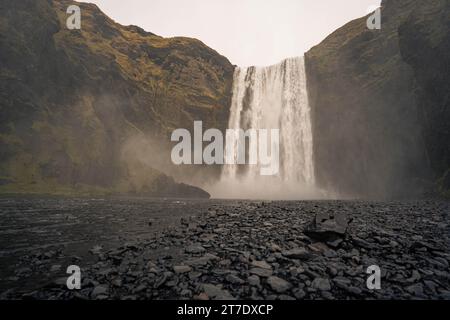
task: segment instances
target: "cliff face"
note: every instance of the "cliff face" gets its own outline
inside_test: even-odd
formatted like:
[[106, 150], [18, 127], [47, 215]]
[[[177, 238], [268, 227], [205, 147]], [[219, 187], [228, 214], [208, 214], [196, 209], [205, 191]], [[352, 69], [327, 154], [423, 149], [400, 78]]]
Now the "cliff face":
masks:
[[[153, 192], [161, 182], [161, 172], [145, 159], [146, 154], [135, 157], [135, 153], [145, 148], [151, 156], [163, 152], [159, 162], [169, 161], [168, 144], [172, 130], [178, 128], [192, 128], [194, 120], [202, 120], [205, 127], [224, 128], [227, 124], [234, 68], [227, 59], [197, 40], [186, 38], [163, 38], [133, 26], [121, 26], [107, 17], [94, 5], [70, 1], [32, 0], [11, 1], [0, 0], [0, 190], [4, 192], [44, 192], [103, 189], [118, 191]], [[70, 30], [66, 28], [67, 6], [77, 4], [81, 9], [81, 30]]]
[[399, 42], [402, 58], [413, 68], [416, 84], [415, 89], [423, 130], [429, 162], [438, 181], [438, 190], [450, 197], [450, 1], [422, 1], [413, 11], [407, 20], [403, 22], [399, 29]]
[[[389, 197], [408, 196], [425, 190], [434, 179], [433, 174], [441, 175], [449, 168], [448, 151], [448, 91], [448, 39], [449, 7], [448, 1], [386, 0], [382, 2], [381, 16], [382, 20], [381, 30], [369, 30], [366, 25], [367, 17], [352, 21], [335, 32], [306, 54], [306, 61], [309, 93], [312, 110], [316, 175], [320, 185], [346, 196]], [[434, 21], [439, 15], [439, 22]], [[426, 69], [429, 64], [433, 69]]]

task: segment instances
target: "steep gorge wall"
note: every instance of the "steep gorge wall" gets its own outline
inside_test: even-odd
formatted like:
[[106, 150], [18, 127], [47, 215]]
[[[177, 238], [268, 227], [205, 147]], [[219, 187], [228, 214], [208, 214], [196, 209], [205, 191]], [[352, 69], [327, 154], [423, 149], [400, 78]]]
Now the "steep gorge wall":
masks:
[[[309, 93], [312, 112], [316, 177], [321, 186], [348, 197], [375, 197], [379, 198], [409, 196], [424, 192], [444, 170], [449, 168], [448, 153], [448, 134], [449, 122], [444, 122], [448, 117], [448, 67], [448, 52], [443, 51], [448, 45], [448, 1], [383, 0], [381, 13], [382, 19], [381, 30], [369, 30], [366, 25], [367, 17], [355, 20], [340, 28], [306, 54], [306, 61]], [[422, 49], [421, 42], [412, 36], [407, 41], [406, 34], [415, 35], [417, 29], [413, 22], [419, 18], [425, 31], [430, 28], [430, 22], [436, 19], [436, 12], [441, 12], [441, 25], [436, 25], [432, 34], [422, 31], [422, 42], [428, 43], [430, 37], [434, 36], [439, 45]], [[443, 110], [438, 117], [446, 116], [439, 121], [436, 116], [429, 125], [424, 125], [424, 109], [434, 114], [436, 109]], [[442, 75], [437, 78], [428, 76], [431, 72], [421, 73], [429, 64], [433, 65], [434, 72]], [[427, 100], [418, 92], [418, 88], [425, 88]], [[441, 123], [439, 131], [434, 126]], [[440, 151], [432, 152], [433, 147]]]
[[[154, 168], [143, 157], [154, 156], [159, 164], [170, 162], [169, 141], [172, 130], [178, 128], [192, 128], [194, 120], [202, 120], [206, 126], [222, 129], [227, 125], [234, 68], [227, 59], [197, 40], [188, 38], [163, 38], [133, 26], [121, 26], [104, 15], [95, 5], [63, 0], [24, 0], [18, 1], [0, 0], [0, 192], [54, 192], [60, 189], [75, 191], [88, 187], [89, 191], [98, 188], [114, 191], [153, 191], [165, 181], [170, 185], [173, 181]], [[66, 25], [66, 9], [71, 3], [81, 6], [82, 22], [81, 30], [67, 30]], [[202, 177], [206, 174], [201, 171], [190, 172]]]
[[404, 61], [410, 65], [414, 72], [416, 85], [415, 89], [423, 130], [424, 139], [427, 147], [427, 158], [437, 180], [438, 191], [450, 197], [450, 1], [439, 0], [423, 1], [399, 27], [399, 42], [401, 54]]

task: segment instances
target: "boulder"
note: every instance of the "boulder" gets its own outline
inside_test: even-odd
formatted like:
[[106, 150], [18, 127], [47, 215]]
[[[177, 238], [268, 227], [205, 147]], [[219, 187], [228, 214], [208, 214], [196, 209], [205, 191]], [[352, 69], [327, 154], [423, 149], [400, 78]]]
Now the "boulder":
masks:
[[348, 216], [344, 213], [327, 213], [318, 213], [314, 219], [304, 232], [308, 236], [314, 239], [322, 241], [333, 241], [344, 237], [347, 231], [348, 226], [350, 222]]

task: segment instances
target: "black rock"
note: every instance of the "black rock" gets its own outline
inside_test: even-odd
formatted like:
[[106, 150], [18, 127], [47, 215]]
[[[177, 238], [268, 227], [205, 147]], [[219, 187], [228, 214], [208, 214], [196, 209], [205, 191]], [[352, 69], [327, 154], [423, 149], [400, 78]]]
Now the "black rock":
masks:
[[318, 213], [315, 217], [311, 224], [308, 226], [304, 232], [306, 235], [314, 239], [327, 242], [328, 241], [334, 241], [344, 237], [347, 231], [348, 226], [350, 221], [345, 213], [327, 213]]

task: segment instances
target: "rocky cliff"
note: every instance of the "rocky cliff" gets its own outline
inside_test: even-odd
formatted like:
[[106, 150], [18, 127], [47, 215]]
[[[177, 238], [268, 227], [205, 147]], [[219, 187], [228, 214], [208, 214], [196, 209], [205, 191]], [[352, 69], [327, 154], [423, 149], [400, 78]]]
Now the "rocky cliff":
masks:
[[419, 109], [424, 138], [427, 148], [427, 159], [435, 175], [438, 191], [450, 197], [450, 1], [422, 1], [412, 12], [408, 18], [399, 26], [399, 40], [400, 50], [403, 60], [413, 68], [415, 82], [415, 92]]
[[449, 150], [449, 65], [448, 61], [449, 35], [449, 2], [445, 0], [422, 1], [414, 0], [383, 0], [381, 12], [381, 30], [369, 30], [366, 25], [367, 17], [350, 22], [332, 34], [306, 54], [309, 95], [312, 109], [316, 172], [319, 184], [344, 196], [383, 197], [409, 196], [427, 191], [440, 176], [443, 189], [448, 188]]
[[[177, 196], [183, 196], [183, 187], [164, 175], [174, 168], [163, 168], [157, 164], [170, 162], [167, 143], [174, 128], [192, 128], [194, 120], [203, 120], [205, 127], [223, 128], [227, 124], [234, 68], [227, 59], [197, 40], [188, 38], [163, 38], [136, 27], [119, 25], [102, 13], [95, 5], [63, 0], [24, 0], [18, 1], [0, 0], [0, 192], [74, 193], [85, 192], [129, 192], [155, 194], [160, 190], [169, 195], [172, 188]], [[66, 27], [67, 9], [72, 3], [81, 7], [81, 30], [70, 30]], [[205, 175], [194, 170], [192, 175]], [[191, 194], [193, 189], [189, 188], [186, 193]]]

